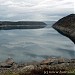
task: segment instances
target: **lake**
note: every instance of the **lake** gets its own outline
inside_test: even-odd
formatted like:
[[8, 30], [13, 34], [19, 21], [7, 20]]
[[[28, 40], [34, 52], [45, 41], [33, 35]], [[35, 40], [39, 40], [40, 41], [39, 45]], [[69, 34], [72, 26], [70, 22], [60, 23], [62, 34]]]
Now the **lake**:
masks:
[[24, 62], [22, 61], [26, 62], [35, 61], [40, 61], [50, 57], [61, 57], [70, 58], [74, 58], [75, 56], [74, 46], [73, 42], [72, 42], [66, 37], [60, 34], [50, 26], [55, 22], [51, 21], [53, 22], [49, 21], [51, 22], [45, 22], [47, 25], [47, 27], [40, 29], [24, 29], [18, 30], [20, 29], [14, 30], [1, 30], [0, 33], [0, 61], [4, 61], [5, 60], [9, 57], [13, 58], [16, 62]]

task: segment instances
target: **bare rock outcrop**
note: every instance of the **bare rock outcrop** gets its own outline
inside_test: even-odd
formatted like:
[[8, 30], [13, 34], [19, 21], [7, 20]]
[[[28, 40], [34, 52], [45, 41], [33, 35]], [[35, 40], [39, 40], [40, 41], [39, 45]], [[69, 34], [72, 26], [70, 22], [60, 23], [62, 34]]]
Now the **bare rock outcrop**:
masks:
[[14, 66], [15, 64], [14, 60], [11, 58], [9, 58], [5, 61], [0, 63], [0, 67], [3, 68], [9, 68]]
[[65, 36], [69, 38], [75, 43], [75, 14], [71, 14], [69, 15], [65, 17], [64, 17], [56, 22], [52, 27], [60, 33]]

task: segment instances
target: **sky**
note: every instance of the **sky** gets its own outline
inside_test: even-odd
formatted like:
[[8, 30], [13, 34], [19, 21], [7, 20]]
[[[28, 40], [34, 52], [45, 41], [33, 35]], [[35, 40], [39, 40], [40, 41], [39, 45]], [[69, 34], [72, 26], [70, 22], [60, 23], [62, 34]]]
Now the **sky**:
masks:
[[58, 20], [63, 17], [70, 14], [74, 13], [74, 0], [0, 0], [0, 20], [3, 21], [19, 21], [17, 20], [22, 21], [22, 20], [25, 21], [51, 21]]

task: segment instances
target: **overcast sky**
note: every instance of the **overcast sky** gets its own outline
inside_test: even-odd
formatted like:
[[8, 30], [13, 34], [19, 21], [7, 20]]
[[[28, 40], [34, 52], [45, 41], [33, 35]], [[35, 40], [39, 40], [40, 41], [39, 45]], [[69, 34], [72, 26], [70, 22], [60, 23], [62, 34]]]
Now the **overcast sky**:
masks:
[[26, 20], [31, 21], [29, 20], [34, 21], [35, 20], [36, 22], [36, 20], [40, 21], [44, 21], [57, 20], [63, 17], [64, 16], [74, 13], [74, 0], [0, 0], [0, 20], [8, 20], [15, 21], [20, 20], [24, 20], [28, 21]]

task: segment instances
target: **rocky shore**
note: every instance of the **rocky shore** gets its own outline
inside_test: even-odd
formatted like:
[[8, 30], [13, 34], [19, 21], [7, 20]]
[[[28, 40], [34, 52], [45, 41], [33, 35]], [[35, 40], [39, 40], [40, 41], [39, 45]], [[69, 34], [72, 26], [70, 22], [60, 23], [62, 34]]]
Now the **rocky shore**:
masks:
[[67, 37], [72, 40], [72, 43], [73, 41], [75, 45], [75, 14], [71, 14], [69, 15], [64, 17], [59, 20], [53, 25], [52, 26], [53, 28], [63, 35]]
[[68, 75], [75, 75], [75, 59], [71, 59], [61, 58], [62, 57], [58, 58], [51, 57], [51, 58], [46, 59], [40, 62], [36, 62], [26, 63], [16, 63], [12, 58], [8, 58], [6, 61], [2, 62], [0, 62], [0, 75], [65, 75], [63, 74]]

